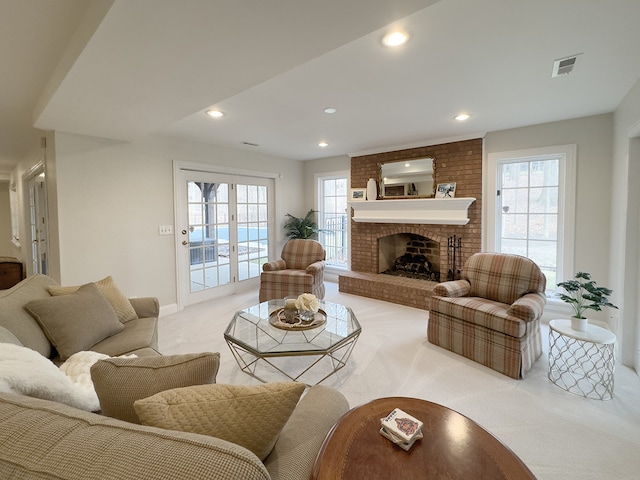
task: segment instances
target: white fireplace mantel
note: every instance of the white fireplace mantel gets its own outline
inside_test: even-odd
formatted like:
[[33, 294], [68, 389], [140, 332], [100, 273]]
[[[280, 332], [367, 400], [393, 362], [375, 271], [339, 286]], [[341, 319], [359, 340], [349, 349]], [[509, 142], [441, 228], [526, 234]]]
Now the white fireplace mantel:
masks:
[[468, 208], [476, 199], [472, 197], [465, 197], [461, 198], [438, 198], [381, 200], [348, 202], [354, 211], [353, 220], [357, 222], [384, 223], [433, 224], [458, 225], [465, 225], [469, 222], [468, 213]]

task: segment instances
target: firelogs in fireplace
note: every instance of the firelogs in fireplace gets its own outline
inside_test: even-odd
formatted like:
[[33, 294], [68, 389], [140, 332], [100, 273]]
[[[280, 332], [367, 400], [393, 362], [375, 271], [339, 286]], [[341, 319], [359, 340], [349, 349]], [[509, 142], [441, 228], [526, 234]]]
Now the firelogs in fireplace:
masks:
[[392, 275], [439, 282], [440, 275], [439, 272], [434, 272], [432, 264], [425, 255], [419, 254], [406, 253], [395, 260], [392, 267], [381, 273]]

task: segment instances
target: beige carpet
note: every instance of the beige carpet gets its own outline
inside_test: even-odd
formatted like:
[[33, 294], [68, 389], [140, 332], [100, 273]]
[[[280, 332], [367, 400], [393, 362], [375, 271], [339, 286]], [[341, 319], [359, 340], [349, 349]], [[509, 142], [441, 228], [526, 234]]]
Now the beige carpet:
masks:
[[[480, 424], [514, 451], [540, 480], [571, 480], [640, 479], [640, 379], [633, 370], [617, 364], [615, 374], [615, 398], [607, 401], [589, 400], [563, 391], [547, 379], [547, 326], [543, 326], [543, 354], [525, 380], [514, 380], [428, 343], [426, 339], [428, 312], [338, 292], [336, 284], [328, 283], [326, 300], [350, 306], [361, 323], [363, 330], [347, 366], [322, 383], [340, 389], [353, 407], [379, 397], [396, 396], [416, 397], [439, 403], [458, 411]], [[257, 302], [257, 291], [196, 305], [160, 319], [159, 343], [162, 353], [167, 354], [218, 350], [223, 358], [218, 378], [218, 383], [251, 384], [258, 382], [240, 371], [223, 338], [223, 333], [234, 312]]]

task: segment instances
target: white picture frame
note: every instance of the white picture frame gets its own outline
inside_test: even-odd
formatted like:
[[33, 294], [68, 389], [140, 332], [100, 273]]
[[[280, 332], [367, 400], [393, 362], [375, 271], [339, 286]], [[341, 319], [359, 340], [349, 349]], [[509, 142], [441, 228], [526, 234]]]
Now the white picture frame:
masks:
[[442, 183], [438, 184], [436, 190], [435, 194], [435, 198], [455, 198], [456, 182], [450, 182], [448, 183]]
[[365, 201], [366, 199], [366, 189], [364, 188], [352, 188], [350, 192], [350, 201], [354, 202], [359, 201]]

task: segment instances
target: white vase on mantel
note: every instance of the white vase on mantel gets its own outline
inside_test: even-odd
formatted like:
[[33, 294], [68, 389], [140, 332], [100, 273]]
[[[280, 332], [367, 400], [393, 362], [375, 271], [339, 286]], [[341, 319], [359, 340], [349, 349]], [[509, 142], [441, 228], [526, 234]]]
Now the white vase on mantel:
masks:
[[571, 328], [574, 330], [584, 332], [588, 330], [588, 319], [584, 318], [571, 317]]
[[374, 178], [370, 178], [367, 183], [367, 196], [366, 198], [368, 201], [377, 200], [377, 184], [375, 179]]

